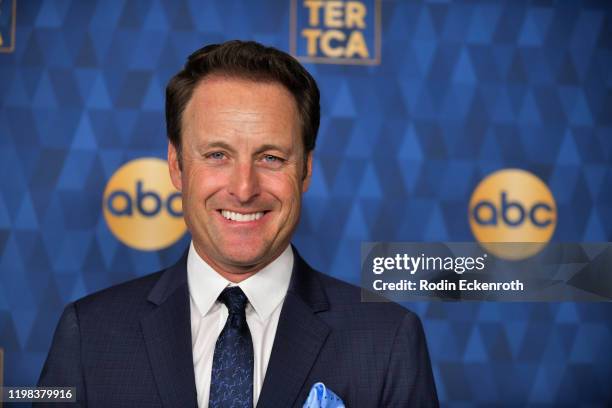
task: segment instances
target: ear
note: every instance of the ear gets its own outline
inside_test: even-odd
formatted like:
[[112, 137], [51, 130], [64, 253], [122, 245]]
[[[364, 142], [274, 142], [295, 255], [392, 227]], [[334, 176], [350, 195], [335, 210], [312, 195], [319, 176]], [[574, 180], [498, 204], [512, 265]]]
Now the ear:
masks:
[[312, 151], [308, 153], [306, 163], [305, 170], [306, 168], [306, 174], [304, 175], [302, 187], [302, 192], [305, 193], [308, 189], [310, 184], [312, 173], [312, 172], [313, 151]]
[[173, 143], [169, 142], [168, 145], [168, 153], [167, 158], [170, 176], [172, 183], [177, 190], [182, 191], [182, 173], [180, 163], [179, 165], [178, 153]]

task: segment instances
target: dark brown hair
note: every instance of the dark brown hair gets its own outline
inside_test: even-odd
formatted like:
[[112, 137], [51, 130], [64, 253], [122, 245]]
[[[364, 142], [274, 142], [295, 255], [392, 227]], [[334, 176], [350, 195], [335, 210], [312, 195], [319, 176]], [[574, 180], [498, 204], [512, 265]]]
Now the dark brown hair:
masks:
[[301, 124], [305, 156], [314, 149], [320, 121], [320, 94], [315, 80], [296, 59], [283, 51], [254, 42], [233, 40], [219, 44], [207, 45], [190, 55], [183, 69], [170, 80], [166, 88], [166, 102], [165, 106], [167, 134], [170, 141], [177, 150], [180, 164], [181, 160], [181, 146], [182, 114], [197, 84], [208, 75], [215, 74], [234, 76], [259, 82], [276, 82], [282, 84], [295, 98]]

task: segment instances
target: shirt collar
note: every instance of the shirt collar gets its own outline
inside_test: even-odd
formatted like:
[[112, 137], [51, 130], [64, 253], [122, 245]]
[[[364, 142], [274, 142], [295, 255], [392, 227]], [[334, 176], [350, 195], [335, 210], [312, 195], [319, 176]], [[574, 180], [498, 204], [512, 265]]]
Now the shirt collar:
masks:
[[[237, 285], [242, 289], [259, 318], [263, 321], [267, 320], [270, 315], [283, 301], [289, 286], [294, 260], [293, 252], [289, 244], [282, 254], [268, 265], [253, 275]], [[192, 241], [188, 252], [187, 267], [187, 276], [190, 295], [202, 316], [208, 314], [223, 290], [233, 284], [218, 273], [198, 255]]]

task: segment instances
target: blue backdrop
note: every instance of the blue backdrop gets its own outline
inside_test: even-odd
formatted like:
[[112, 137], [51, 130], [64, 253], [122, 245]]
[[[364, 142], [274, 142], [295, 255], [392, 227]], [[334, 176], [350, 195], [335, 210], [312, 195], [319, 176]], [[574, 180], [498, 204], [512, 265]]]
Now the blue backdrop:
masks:
[[[548, 184], [559, 207], [555, 241], [612, 241], [612, 7], [605, 2], [436, 2], [383, 0], [381, 4], [381, 57], [379, 65], [307, 64], [322, 89], [322, 122], [315, 158], [313, 186], [307, 194], [295, 245], [316, 268], [345, 280], [358, 283], [361, 241], [472, 241], [466, 208], [472, 191], [481, 179], [496, 169], [516, 167], [531, 171]], [[236, 38], [256, 40], [288, 51], [290, 47], [290, 1], [101, 1], [17, 1], [14, 51], [0, 55], [0, 346], [5, 350], [5, 385], [35, 384], [64, 304], [110, 285], [158, 270], [173, 263], [189, 242], [187, 236], [172, 247], [158, 252], [145, 252], [127, 248], [111, 234], [102, 215], [102, 193], [109, 178], [122, 163], [143, 156], [165, 157], [166, 139], [163, 112], [165, 85], [191, 52], [204, 44]], [[612, 304], [543, 303], [422, 303], [407, 305], [423, 318], [441, 402], [446, 406], [506, 404], [515, 406], [601, 405], [612, 403]]]

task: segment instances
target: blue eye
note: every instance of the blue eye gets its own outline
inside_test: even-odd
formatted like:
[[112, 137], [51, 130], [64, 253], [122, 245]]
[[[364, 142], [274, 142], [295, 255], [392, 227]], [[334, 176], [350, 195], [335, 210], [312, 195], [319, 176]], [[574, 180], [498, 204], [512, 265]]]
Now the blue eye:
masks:
[[264, 158], [265, 161], [272, 163], [281, 161], [281, 159], [275, 156], [271, 155], [265, 155]]
[[217, 160], [223, 159], [225, 157], [224, 153], [220, 152], [214, 152], [212, 153], [211, 153], [207, 156], [210, 158]]
[[280, 157], [269, 154], [264, 154], [261, 158], [261, 160], [262, 164], [271, 169], [278, 169], [282, 167], [286, 161], [286, 159], [280, 158]]

